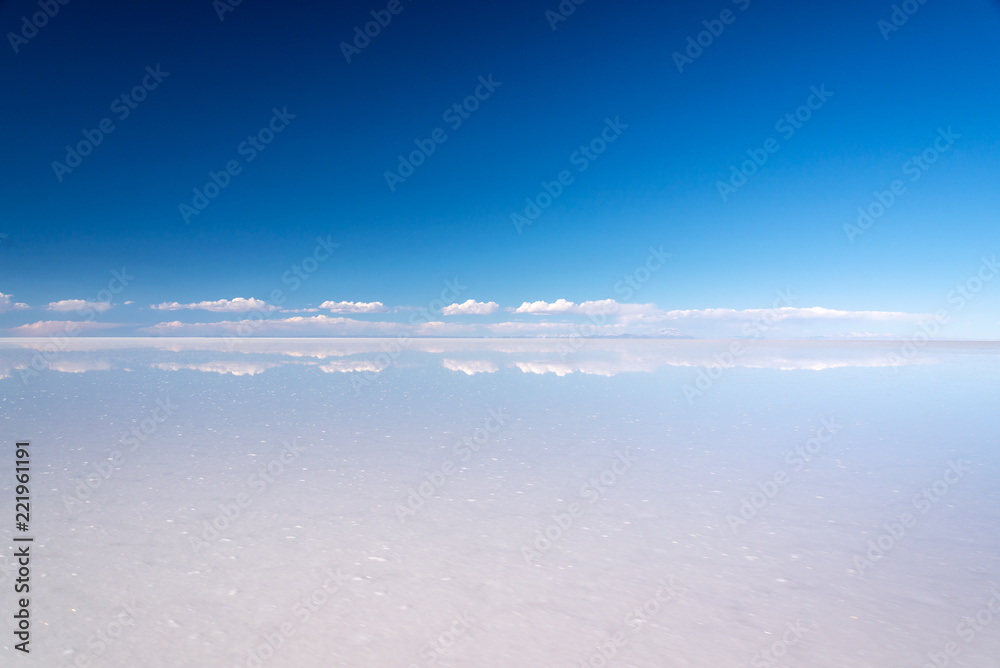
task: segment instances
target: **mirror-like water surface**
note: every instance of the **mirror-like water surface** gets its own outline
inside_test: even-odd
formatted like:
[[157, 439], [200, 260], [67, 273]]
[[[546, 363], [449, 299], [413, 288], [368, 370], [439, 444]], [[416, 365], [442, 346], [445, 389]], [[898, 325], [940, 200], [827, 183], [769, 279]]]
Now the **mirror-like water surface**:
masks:
[[[996, 417], [1000, 403], [1000, 344], [934, 344], [903, 352], [899, 343], [747, 342], [734, 354], [731, 341], [365, 340], [77, 339], [54, 346], [49, 340], [7, 339], [0, 346], [3, 445], [30, 438], [33, 450], [33, 654], [50, 666], [545, 666], [922, 666], [937, 659], [958, 666], [995, 667], [1000, 645], [1000, 505]], [[17, 574], [8, 551], [0, 575], [6, 589]], [[5, 498], [13, 501], [12, 470], [2, 475]]]

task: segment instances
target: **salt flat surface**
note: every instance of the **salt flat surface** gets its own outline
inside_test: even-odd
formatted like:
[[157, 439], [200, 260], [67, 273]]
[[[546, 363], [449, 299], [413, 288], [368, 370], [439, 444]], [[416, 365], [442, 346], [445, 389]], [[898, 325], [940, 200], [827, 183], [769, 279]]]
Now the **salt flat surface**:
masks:
[[[33, 648], [22, 664], [43, 666], [514, 667], [923, 666], [954, 643], [949, 665], [994, 668], [1000, 647], [1000, 505], [998, 429], [1000, 344], [936, 343], [902, 354], [899, 343], [753, 342], [729, 358], [729, 341], [408, 340], [261, 339], [241, 341], [165, 339], [73, 339], [52, 350], [47, 339], [0, 340], [0, 424], [5, 448], [17, 438], [33, 442]], [[11, 559], [0, 561], [0, 601], [11, 610]], [[12, 507], [12, 471], [0, 468], [4, 507]], [[14, 662], [10, 631], [4, 631], [4, 661]]]

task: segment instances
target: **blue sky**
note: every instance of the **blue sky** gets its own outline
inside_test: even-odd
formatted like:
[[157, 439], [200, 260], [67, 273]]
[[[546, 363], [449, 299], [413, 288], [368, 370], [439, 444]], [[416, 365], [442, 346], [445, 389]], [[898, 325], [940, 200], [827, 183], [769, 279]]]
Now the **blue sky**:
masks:
[[[997, 339], [1000, 334], [1000, 280], [992, 282], [998, 235], [1000, 4], [982, 1], [911, 3], [905, 23], [890, 3], [852, 1], [819, 5], [787, 2], [612, 3], [588, 0], [557, 21], [558, 2], [242, 3], [222, 13], [208, 0], [99, 6], [70, 2], [37, 22], [38, 2], [0, 2], [0, 84], [5, 90], [0, 241], [0, 335], [225, 335], [242, 328], [251, 335], [328, 336], [397, 334], [474, 336], [601, 335], [740, 336], [749, 324], [767, 316], [766, 337], [910, 336], [937, 313], [942, 338]], [[380, 17], [387, 24], [344, 56], [357, 28]], [[66, 147], [96, 143], [74, 168]], [[225, 187], [199, 203], [212, 172]], [[547, 204], [527, 226], [525, 199]], [[410, 173], [398, 160], [415, 151], [421, 164]], [[857, 227], [858, 208], [881, 214]]]

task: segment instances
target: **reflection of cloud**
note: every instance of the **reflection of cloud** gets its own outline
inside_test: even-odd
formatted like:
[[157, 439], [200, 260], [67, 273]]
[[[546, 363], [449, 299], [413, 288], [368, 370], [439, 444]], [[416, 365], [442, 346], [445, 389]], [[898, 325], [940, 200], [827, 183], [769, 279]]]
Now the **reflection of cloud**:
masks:
[[780, 361], [772, 361], [768, 365], [756, 364], [743, 365], [748, 368], [763, 368], [789, 371], [796, 370], [804, 370], [819, 371], [839, 368], [882, 367], [906, 365], [906, 362], [894, 362], [887, 358], [849, 362], [832, 362], [799, 360], [784, 364]]
[[31, 366], [27, 363], [13, 363], [8, 360], [0, 359], [0, 379], [3, 379], [11, 377], [13, 371], [25, 369]]
[[265, 301], [254, 298], [246, 298], [239, 297], [232, 299], [224, 299], [183, 304], [176, 302], [166, 302], [149, 307], [156, 310], [204, 310], [214, 312], [247, 312], [251, 311], [268, 312], [276, 311], [280, 308]]
[[48, 367], [49, 369], [66, 373], [82, 373], [87, 371], [104, 370], [112, 369], [110, 364], [107, 360], [89, 361], [78, 361], [57, 359], [49, 362]]
[[489, 360], [463, 360], [443, 359], [441, 365], [450, 370], [463, 372], [470, 376], [479, 373], [495, 373], [499, 368], [497, 364]]
[[[811, 359], [787, 359], [779, 357], [768, 359], [737, 360], [733, 367], [790, 371], [819, 371], [840, 368], [866, 368], [906, 365], [913, 363], [906, 361], [898, 361], [894, 362], [887, 357], [848, 361], [827, 361]], [[719, 362], [712, 358], [706, 358], [699, 360], [670, 362], [666, 365], [680, 367], [703, 367], [718, 366]]]
[[69, 336], [74, 332], [78, 334], [83, 332], [123, 326], [115, 323], [108, 323], [69, 321], [41, 321], [7, 329], [13, 336], [40, 337], [57, 335], [62, 336]]
[[61, 312], [91, 310], [98, 313], [105, 312], [113, 307], [109, 302], [94, 302], [81, 299], [71, 299], [69, 300], [63, 300], [49, 303], [46, 308], [48, 310]]
[[494, 313], [499, 309], [499, 305], [495, 302], [477, 302], [474, 300], [470, 299], [461, 304], [457, 303], [446, 306], [441, 310], [442, 314], [447, 316], [472, 314], [475, 315], [488, 315]]
[[553, 373], [558, 376], [565, 376], [577, 370], [572, 366], [565, 363], [531, 362], [515, 362], [515, 366], [525, 373], [542, 374]]
[[[802, 342], [777, 342], [767, 341], [745, 342], [743, 355], [724, 357], [730, 342], [691, 340], [663, 341], [648, 341], [588, 340], [577, 352], [555, 349], [559, 359], [548, 360], [535, 358], [528, 360], [514, 360], [512, 364], [524, 373], [566, 375], [576, 373], [591, 375], [611, 376], [621, 373], [650, 372], [662, 367], [700, 367], [727, 366], [751, 369], [769, 369], [785, 371], [819, 371], [842, 368], [869, 368], [936, 363], [933, 347], [926, 349], [921, 357], [903, 360], [897, 358], [900, 342], [864, 341], [831, 343], [818, 341]], [[529, 353], [527, 349], [519, 351], [509, 350], [508, 354]], [[553, 340], [555, 346], [565, 345]], [[897, 352], [896, 359], [889, 356]]]
[[651, 372], [656, 367], [651, 367], [639, 360], [634, 359], [610, 360], [588, 360], [553, 363], [544, 361], [514, 362], [515, 366], [525, 373], [542, 374], [553, 373], [559, 377], [578, 372], [585, 375], [597, 375], [609, 377], [626, 372]]
[[346, 360], [330, 362], [319, 367], [323, 372], [328, 373], [371, 372], [380, 372], [387, 366], [371, 360]]
[[[407, 358], [415, 363], [435, 365], [470, 375], [516, 369], [525, 374], [581, 374], [607, 376], [624, 373], [645, 373], [668, 367], [707, 367], [728, 364], [739, 368], [816, 372], [841, 368], [871, 368], [907, 364], [934, 364], [960, 350], [1000, 352], [1000, 344], [931, 342], [922, 348], [921, 354], [907, 359], [898, 355], [902, 341], [742, 341], [743, 353], [729, 360], [724, 357], [733, 342], [701, 340], [588, 339], [571, 342], [559, 338], [525, 339], [410, 339], [406, 345], [408, 351], [427, 353]], [[268, 369], [289, 364], [317, 365], [325, 373], [378, 372], [387, 367], [387, 352], [394, 343], [391, 339], [340, 339], [100, 338], [73, 337], [60, 340], [58, 345], [46, 338], [0, 340], [0, 377], [30, 365], [40, 353], [53, 369], [70, 373], [120, 367], [121, 350], [130, 355], [153, 350], [151, 362], [160, 370], [189, 370], [238, 375], [256, 375]], [[202, 363], [190, 353], [211, 353], [212, 362]]]
[[154, 368], [167, 371], [190, 370], [223, 374], [230, 374], [238, 376], [253, 376], [272, 368], [280, 366], [281, 363], [236, 361], [221, 361], [208, 363], [192, 364], [166, 363], [155, 363], [150, 366]]

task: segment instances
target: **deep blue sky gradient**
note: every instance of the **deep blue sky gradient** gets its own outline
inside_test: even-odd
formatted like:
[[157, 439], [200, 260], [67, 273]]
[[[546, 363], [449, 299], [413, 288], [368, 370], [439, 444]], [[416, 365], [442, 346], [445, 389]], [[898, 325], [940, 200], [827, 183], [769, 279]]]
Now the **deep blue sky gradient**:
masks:
[[[312, 251], [316, 235], [332, 235], [340, 251], [291, 297], [292, 308], [333, 300], [379, 301], [391, 305], [425, 305], [451, 277], [469, 284], [468, 297], [509, 306], [536, 300], [614, 298], [613, 283], [644, 260], [648, 245], [664, 245], [672, 260], [634, 299], [668, 309], [757, 308], [769, 305], [777, 288], [792, 288], [805, 306], [932, 313], [955, 283], [966, 280], [998, 248], [1000, 10], [995, 2], [930, 0], [886, 41], [875, 23], [890, 16], [892, 3], [851, 0], [836, 3], [752, 2], [745, 12], [729, 1], [688, 3], [586, 1], [553, 32], [543, 13], [557, 2], [412, 2], [348, 65], [338, 47], [385, 2], [271, 3], [246, 0], [220, 21], [209, 0], [85, 3], [69, 2], [16, 54], [6, 39], [0, 47], [4, 159], [0, 164], [0, 291], [38, 308], [51, 301], [92, 297], [122, 265], [137, 277], [120, 299], [137, 302], [116, 320], [149, 324], [176, 316], [144, 310], [149, 304], [267, 296], [290, 266]], [[848, 244], [842, 226], [901, 174], [901, 166], [949, 127], [962, 136], [867, 233]], [[198, 216], [186, 226], [177, 207], [237, 154], [236, 145], [269, 122], [274, 106], [298, 117]], [[607, 116], [630, 126], [533, 224], [518, 235], [509, 217], [569, 164], [570, 153], [599, 134]], [[50, 165], [110, 112], [109, 104], [157, 64], [170, 74], [61, 184]], [[1000, 281], [995, 281], [964, 312], [955, 334], [993, 339], [1000, 333]], [[382, 174], [438, 126], [450, 136], [410, 178], [391, 193]], [[782, 148], [725, 203], [715, 183], [771, 136]], [[670, 55], [728, 7], [737, 19], [680, 74]], [[458, 130], [446, 128], [441, 112], [474, 91], [478, 77], [490, 75], [503, 84]], [[783, 140], [773, 125], [822, 84], [835, 94], [790, 140]], [[0, 32], [16, 31], [36, 2], [0, 3]], [[54, 317], [34, 309], [0, 314], [3, 328]]]

